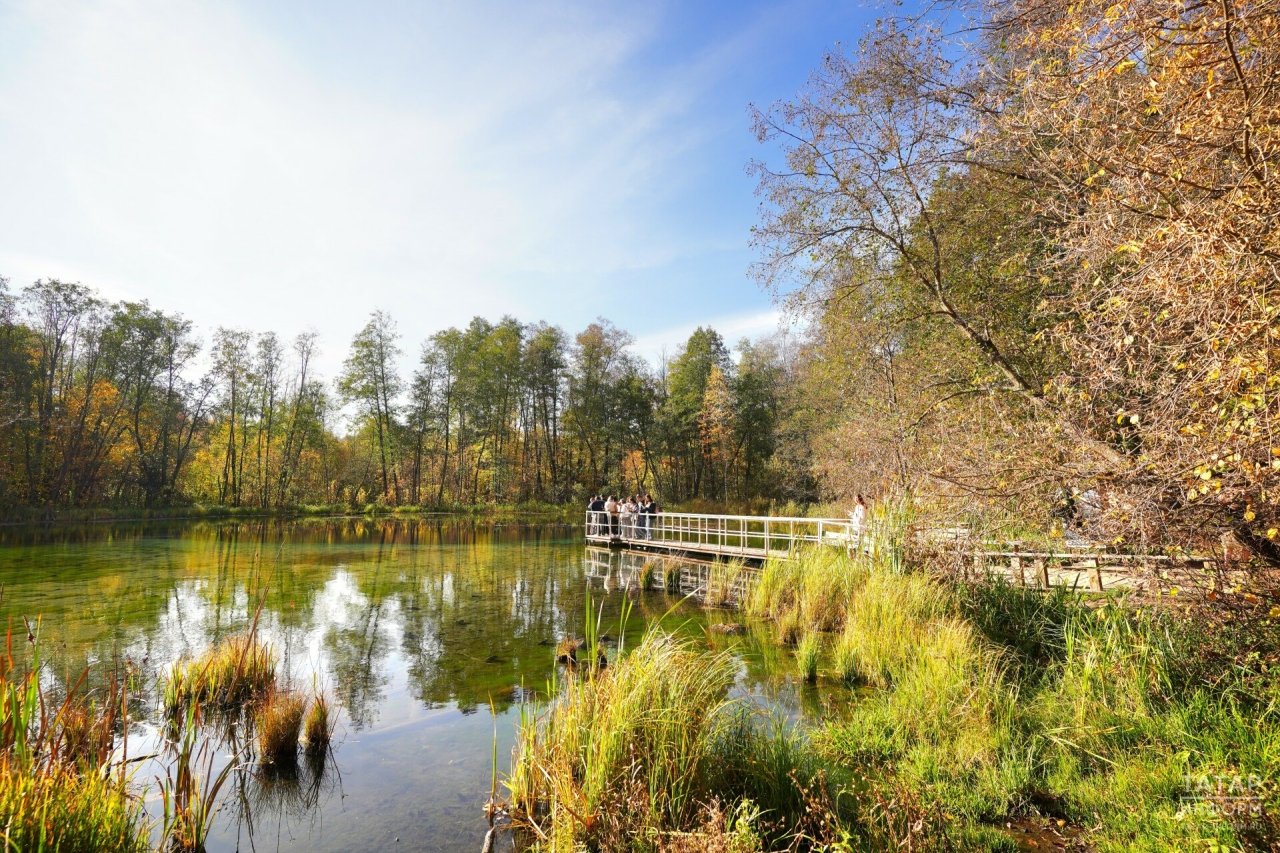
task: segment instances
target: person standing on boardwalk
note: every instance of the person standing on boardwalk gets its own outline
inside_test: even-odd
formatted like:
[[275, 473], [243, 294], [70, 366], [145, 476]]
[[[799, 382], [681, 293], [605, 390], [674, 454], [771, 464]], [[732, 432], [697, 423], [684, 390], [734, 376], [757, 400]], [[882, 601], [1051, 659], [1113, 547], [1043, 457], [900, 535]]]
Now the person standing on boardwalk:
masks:
[[602, 495], [596, 495], [591, 498], [588, 505], [590, 524], [590, 529], [593, 535], [600, 535], [603, 531], [603, 527], [604, 519], [602, 515], [604, 508], [604, 499]]
[[623, 537], [627, 539], [635, 539], [635, 521], [636, 505], [632, 497], [627, 497], [620, 507], [622, 530]]
[[645, 494], [641, 500], [639, 508], [640, 520], [641, 538], [648, 540], [652, 538], [652, 501], [651, 496]]
[[862, 495], [858, 493], [853, 510], [850, 513], [851, 531], [854, 536], [860, 538], [866, 522], [867, 506]]
[[610, 495], [604, 505], [604, 511], [608, 517], [610, 535], [617, 535], [619, 531], [618, 526], [618, 519], [619, 505], [615, 497]]

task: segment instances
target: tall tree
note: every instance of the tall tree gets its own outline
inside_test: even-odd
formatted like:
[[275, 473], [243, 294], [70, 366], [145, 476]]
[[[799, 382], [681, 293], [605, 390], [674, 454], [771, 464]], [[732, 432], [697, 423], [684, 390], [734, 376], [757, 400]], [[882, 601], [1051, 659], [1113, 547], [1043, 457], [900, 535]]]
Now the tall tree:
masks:
[[219, 389], [219, 414], [225, 428], [224, 448], [220, 484], [219, 502], [240, 507], [243, 487], [244, 447], [247, 442], [248, 423], [252, 409], [250, 386], [253, 380], [252, 337], [250, 331], [220, 328], [214, 334], [212, 347], [213, 375]]
[[399, 482], [395, 467], [396, 457], [395, 437], [397, 401], [402, 391], [402, 382], [395, 364], [401, 353], [397, 343], [399, 336], [393, 319], [386, 312], [374, 311], [366, 325], [354, 338], [338, 379], [338, 388], [344, 402], [356, 405], [361, 415], [370, 422], [375, 440], [381, 478], [382, 496], [393, 503], [400, 503]]

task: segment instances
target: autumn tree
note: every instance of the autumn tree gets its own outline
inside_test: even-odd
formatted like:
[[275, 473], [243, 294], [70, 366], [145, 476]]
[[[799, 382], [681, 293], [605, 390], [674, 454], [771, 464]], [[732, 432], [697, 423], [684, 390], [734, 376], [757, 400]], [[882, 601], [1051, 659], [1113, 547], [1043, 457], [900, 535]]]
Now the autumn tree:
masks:
[[1116, 492], [1112, 516], [1133, 535], [1155, 538], [1228, 529], [1274, 564], [1280, 564], [1280, 460], [1275, 449], [1280, 338], [1276, 299], [1280, 283], [1280, 202], [1274, 174], [1280, 150], [1280, 9], [1273, 3], [1188, 4], [1171, 0], [1071, 3], [1036, 0], [987, 10], [989, 62], [978, 79], [983, 95], [979, 156], [995, 170], [1013, 164], [1037, 189], [1033, 209], [1051, 222], [1055, 254], [1043, 273], [1069, 286], [1043, 309], [1054, 323], [1050, 337], [1069, 362], [1054, 378], [1055, 395], [1077, 423], [1124, 453], [1124, 463], [1106, 472]]
[[375, 311], [363, 329], [353, 338], [349, 352], [337, 381], [339, 393], [346, 404], [356, 406], [359, 414], [371, 431], [379, 465], [382, 497], [399, 504], [400, 492], [396, 463], [395, 435], [397, 424], [397, 401], [403, 387], [395, 362], [402, 355], [397, 343], [399, 338], [393, 319], [385, 312]]
[[219, 491], [219, 502], [239, 507], [243, 485], [243, 476], [252, 402], [250, 391], [253, 369], [251, 348], [253, 335], [245, 330], [219, 328], [214, 334], [212, 346], [213, 373], [219, 392], [218, 404], [220, 421], [224, 429], [222, 463]]

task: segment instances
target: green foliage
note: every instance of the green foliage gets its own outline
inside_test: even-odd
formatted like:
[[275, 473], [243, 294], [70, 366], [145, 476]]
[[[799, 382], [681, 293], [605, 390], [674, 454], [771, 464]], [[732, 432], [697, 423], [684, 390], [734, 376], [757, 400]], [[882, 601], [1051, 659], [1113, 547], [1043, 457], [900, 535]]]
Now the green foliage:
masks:
[[103, 776], [60, 765], [34, 770], [9, 757], [0, 758], [0, 837], [6, 849], [28, 853], [145, 853], [150, 850], [140, 801], [129, 795], [117, 776]]
[[1180, 815], [1188, 778], [1273, 778], [1280, 765], [1280, 720], [1269, 697], [1249, 706], [1230, 683], [1190, 685], [1184, 676], [1194, 665], [1198, 628], [1171, 615], [1111, 602], [1098, 607], [1075, 593], [1034, 593], [999, 582], [973, 587], [951, 587], [914, 574], [898, 577], [873, 572], [851, 600], [848, 620], [835, 654], [837, 672], [874, 686], [819, 732], [817, 742], [824, 755], [843, 766], [870, 768], [915, 792], [926, 805], [977, 823], [1040, 813], [1088, 828], [1088, 842], [1100, 850], [1130, 849], [1137, 837], [1145, 850], [1203, 849], [1214, 843], [1236, 848], [1246, 839], [1275, 833], [1268, 819], [1238, 832], [1224, 822]]
[[[16, 518], [110, 510], [106, 515], [200, 503], [240, 510], [324, 507], [378, 513], [408, 506], [433, 509], [534, 503], [563, 506], [600, 491], [655, 493], [665, 505], [691, 498], [742, 501], [772, 496], [779, 480], [772, 466], [784, 386], [784, 353], [766, 341], [742, 344], [737, 366], [717, 332], [700, 327], [668, 369], [658, 372], [628, 350], [631, 336], [602, 319], [572, 338], [555, 325], [478, 318], [430, 336], [411, 378], [399, 373], [400, 340], [392, 317], [377, 310], [352, 340], [332, 395], [315, 371], [316, 336], [303, 333], [287, 348], [274, 333], [225, 328], [213, 330], [206, 375], [195, 375], [199, 346], [190, 321], [135, 303], [108, 304], [87, 286], [43, 280], [12, 296], [5, 281], [0, 293], [0, 512]], [[335, 431], [342, 406], [353, 416], [346, 436]]]

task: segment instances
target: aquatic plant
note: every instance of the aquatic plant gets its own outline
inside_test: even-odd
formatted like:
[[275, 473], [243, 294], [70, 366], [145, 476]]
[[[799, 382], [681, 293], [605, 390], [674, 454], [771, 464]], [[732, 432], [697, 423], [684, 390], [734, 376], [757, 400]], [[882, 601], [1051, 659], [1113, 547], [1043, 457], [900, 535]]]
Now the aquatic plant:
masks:
[[706, 606], [717, 607], [725, 607], [737, 602], [739, 582], [745, 569], [745, 565], [742, 560], [735, 558], [724, 562], [716, 561], [709, 566], [707, 574], [707, 583], [703, 602]]
[[638, 585], [641, 590], [649, 590], [653, 585], [655, 574], [659, 561], [655, 558], [651, 558], [645, 560], [641, 567], [638, 577]]
[[239, 749], [220, 769], [216, 769], [217, 751], [211, 741], [199, 737], [199, 706], [189, 703], [182, 719], [177, 739], [169, 744], [172, 754], [166, 763], [164, 779], [157, 777], [162, 806], [161, 835], [168, 850], [195, 853], [203, 851], [214, 819], [221, 806], [221, 792], [238, 763]]
[[920, 572], [899, 577], [880, 573], [869, 573], [859, 578], [847, 600], [842, 641], [845, 645], [858, 651], [855, 663], [858, 677], [876, 687], [887, 688], [929, 648], [940, 620], [948, 615], [950, 600], [942, 585]]
[[0, 660], [0, 836], [7, 851], [64, 851], [68, 853], [139, 853], [147, 849], [146, 824], [140, 801], [129, 793], [124, 772], [107, 772], [117, 728], [127, 730], [127, 704], [118, 680], [112, 675], [93, 701], [80, 692], [88, 671], [73, 685], [69, 685], [61, 703], [47, 695], [40, 679], [39, 628], [28, 625], [31, 663], [20, 672], [14, 657], [11, 631], [6, 634], [6, 652]]
[[226, 638], [195, 659], [177, 662], [169, 672], [163, 687], [163, 702], [165, 714], [172, 720], [180, 719], [190, 706], [208, 704], [223, 710], [237, 708], [263, 700], [272, 692], [276, 681], [276, 664], [273, 650], [257, 638], [255, 630]]
[[287, 763], [295, 760], [307, 705], [306, 701], [301, 695], [291, 691], [275, 691], [259, 704], [254, 714], [254, 728], [257, 739], [259, 759], [265, 762]]
[[10, 755], [0, 756], [0, 817], [4, 849], [15, 851], [58, 851], [62, 853], [144, 853], [149, 850], [145, 817], [141, 809], [141, 801], [131, 795], [115, 774], [104, 775], [57, 763], [35, 767], [27, 765]]
[[515, 761], [508, 785], [521, 817], [556, 850], [570, 850], [581, 841], [640, 826], [675, 828], [686, 826], [696, 814], [710, 748], [717, 727], [727, 721], [721, 712], [736, 670], [732, 658], [724, 653], [698, 652], [687, 642], [652, 628], [639, 645], [608, 671], [568, 680], [540, 714], [523, 710]]
[[799, 612], [793, 609], [784, 612], [775, 621], [775, 631], [778, 643], [785, 645], [794, 645], [798, 640], [802, 632], [801, 619]]
[[821, 646], [821, 638], [819, 634], [813, 631], [809, 631], [804, 634], [797, 647], [796, 656], [797, 667], [804, 680], [810, 683], [816, 682], [818, 673], [818, 665]]
[[849, 632], [845, 632], [837, 637], [832, 654], [832, 668], [836, 676], [848, 686], [856, 683], [858, 676], [858, 660], [857, 637]]
[[678, 595], [682, 589], [680, 588], [682, 571], [679, 565], [671, 561], [665, 561], [663, 571], [663, 586], [666, 593], [670, 595]]
[[[825, 794], [828, 783], [818, 756], [812, 748], [801, 724], [782, 715], [740, 703], [728, 709], [726, 723], [715, 728], [706, 787], [717, 798], [728, 803], [748, 802], [761, 811], [754, 825], [772, 841], [798, 841], [795, 835], [815, 793]], [[838, 819], [833, 806], [829, 819]]]
[[332, 716], [328, 697], [322, 692], [316, 692], [306, 715], [303, 725], [303, 739], [305, 746], [305, 752], [309, 755], [323, 754], [330, 745], [336, 723]]
[[751, 615], [775, 618], [794, 608], [799, 583], [801, 554], [800, 560], [786, 560], [771, 557], [764, 563], [744, 603], [744, 609]]

